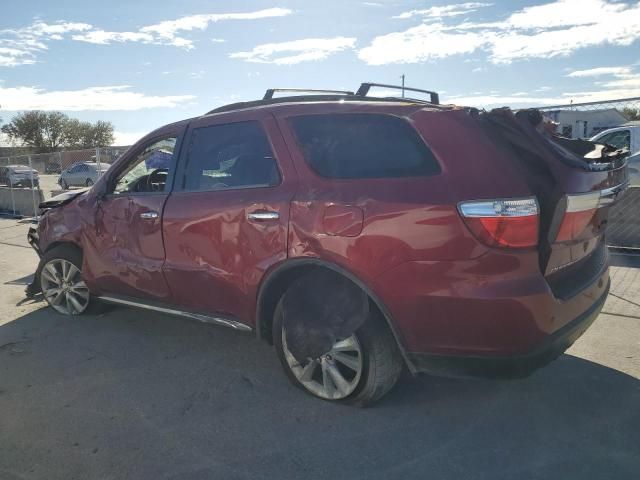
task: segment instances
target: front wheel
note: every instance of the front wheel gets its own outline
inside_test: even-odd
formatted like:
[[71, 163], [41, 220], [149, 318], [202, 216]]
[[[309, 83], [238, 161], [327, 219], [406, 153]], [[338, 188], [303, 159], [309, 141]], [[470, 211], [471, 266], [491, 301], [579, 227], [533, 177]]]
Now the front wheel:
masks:
[[365, 407], [373, 403], [386, 394], [396, 383], [402, 371], [403, 361], [395, 340], [384, 321], [377, 312], [373, 312], [363, 326], [347, 338], [338, 340], [329, 351], [317, 358], [308, 360], [301, 364], [287, 348], [286, 335], [283, 325], [282, 300], [276, 308], [273, 327], [273, 340], [282, 366], [291, 382], [296, 386], [315, 396], [325, 400]]
[[97, 302], [92, 301], [90, 293], [82, 277], [82, 256], [79, 250], [67, 245], [62, 245], [51, 250], [43, 255], [39, 272], [39, 278], [42, 293], [48, 304], [58, 312], [67, 315], [78, 315], [89, 312], [91, 305]]
[[90, 187], [94, 184], [93, 180], [89, 178], [90, 179], [87, 179], [85, 183], [86, 187]]

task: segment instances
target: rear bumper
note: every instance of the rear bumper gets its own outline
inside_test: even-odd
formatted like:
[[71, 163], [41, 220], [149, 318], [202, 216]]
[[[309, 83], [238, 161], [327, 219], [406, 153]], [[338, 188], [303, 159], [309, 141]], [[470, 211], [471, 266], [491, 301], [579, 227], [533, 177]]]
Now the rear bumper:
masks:
[[528, 353], [508, 356], [471, 356], [439, 355], [420, 353], [407, 353], [407, 357], [416, 372], [438, 375], [470, 377], [501, 378], [520, 378], [528, 376], [534, 371], [548, 364], [563, 353], [582, 335], [598, 316], [606, 300], [609, 291], [610, 283], [608, 283], [603, 294], [590, 308], [555, 332], [546, 337], [541, 344]]

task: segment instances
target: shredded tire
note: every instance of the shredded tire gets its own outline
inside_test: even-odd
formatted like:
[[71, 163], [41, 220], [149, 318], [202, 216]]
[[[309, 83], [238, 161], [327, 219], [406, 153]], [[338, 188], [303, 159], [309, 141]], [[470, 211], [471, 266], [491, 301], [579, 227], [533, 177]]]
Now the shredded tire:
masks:
[[[372, 309], [369, 317], [363, 326], [358, 329], [355, 334], [361, 346], [363, 355], [363, 371], [357, 387], [352, 394], [345, 398], [337, 400], [323, 400], [335, 403], [342, 403], [360, 407], [367, 407], [379, 400], [394, 387], [400, 376], [404, 366], [404, 362], [395, 339], [386, 323], [376, 309]], [[295, 386], [312, 395], [298, 380], [293, 373], [286, 360], [282, 340], [282, 329], [283, 321], [282, 300], [277, 305], [274, 315], [273, 328], [273, 341], [282, 366], [288, 378]]]

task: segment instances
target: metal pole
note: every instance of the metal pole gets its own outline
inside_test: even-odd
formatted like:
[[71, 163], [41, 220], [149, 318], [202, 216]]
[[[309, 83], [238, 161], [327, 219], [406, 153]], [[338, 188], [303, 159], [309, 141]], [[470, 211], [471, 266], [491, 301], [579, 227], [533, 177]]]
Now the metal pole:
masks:
[[403, 74], [401, 75], [402, 83], [402, 98], [406, 97], [405, 96], [405, 74]]
[[28, 161], [30, 172], [31, 191], [32, 193], [33, 214], [38, 220], [38, 216], [37, 203], [35, 197], [35, 192], [33, 178], [33, 173], [32, 160], [31, 156], [28, 156]]
[[96, 160], [98, 172], [98, 178], [102, 177], [101, 176], [101, 170], [100, 151], [100, 147], [96, 147]]
[[15, 205], [15, 200], [13, 190], [13, 186], [9, 174], [9, 184], [11, 197], [12, 203], [12, 207], [13, 215], [16, 216]]

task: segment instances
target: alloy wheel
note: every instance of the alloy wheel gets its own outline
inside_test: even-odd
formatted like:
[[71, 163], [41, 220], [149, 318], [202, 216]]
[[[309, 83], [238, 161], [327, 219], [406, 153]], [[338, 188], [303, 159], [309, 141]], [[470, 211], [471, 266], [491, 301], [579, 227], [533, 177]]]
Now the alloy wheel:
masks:
[[80, 314], [85, 311], [89, 303], [90, 297], [89, 291], [81, 276], [81, 271], [72, 263], [64, 259], [54, 259], [43, 265], [41, 276], [41, 284], [43, 295], [50, 305], [58, 312], [68, 315], [75, 315]]
[[318, 397], [330, 400], [340, 400], [346, 398], [354, 392], [360, 380], [363, 369], [363, 356], [361, 347], [355, 334], [334, 344], [329, 352], [315, 359], [310, 359], [303, 363], [298, 362], [287, 347], [285, 331], [282, 329], [282, 345], [286, 361], [292, 373], [304, 388]]

